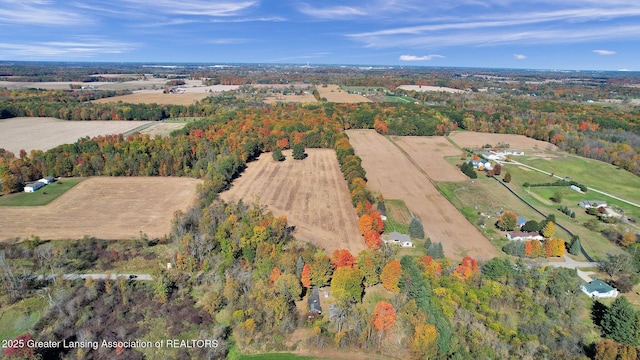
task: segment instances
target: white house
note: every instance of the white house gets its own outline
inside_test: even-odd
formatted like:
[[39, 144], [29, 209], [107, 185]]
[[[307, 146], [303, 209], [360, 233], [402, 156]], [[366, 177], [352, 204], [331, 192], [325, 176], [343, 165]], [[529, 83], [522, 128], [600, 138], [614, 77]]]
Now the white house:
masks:
[[524, 151], [516, 149], [506, 149], [502, 151], [505, 155], [521, 156], [525, 156]]
[[412, 244], [410, 237], [406, 234], [402, 234], [398, 232], [395, 231], [388, 234], [384, 234], [383, 237], [383, 242], [388, 243], [397, 244], [395, 245], [404, 246], [401, 244], [410, 243], [411, 243], [410, 247]]
[[26, 184], [24, 187], [24, 192], [34, 192], [41, 188], [45, 186], [45, 184], [41, 182], [34, 182], [32, 183]]
[[596, 279], [586, 284], [581, 285], [580, 289], [586, 294], [590, 297], [595, 299], [602, 298], [615, 298], [618, 294], [618, 290], [614, 288], [600, 280]]
[[543, 236], [536, 232], [530, 232], [515, 231], [507, 233], [507, 236], [508, 240], [513, 241], [521, 241], [536, 240], [540, 240], [538, 241], [545, 240]]
[[586, 209], [594, 207], [596, 208], [605, 207], [607, 206], [607, 203], [605, 201], [593, 200], [585, 200], [587, 201], [583, 201], [579, 202], [579, 206], [584, 208]]
[[46, 178], [39, 179], [38, 182], [40, 182], [46, 185], [49, 184], [53, 183], [55, 180], [55, 178], [51, 177], [44, 177]]
[[413, 245], [412, 241], [405, 241], [399, 244], [401, 245], [399, 246], [404, 247], [413, 247]]

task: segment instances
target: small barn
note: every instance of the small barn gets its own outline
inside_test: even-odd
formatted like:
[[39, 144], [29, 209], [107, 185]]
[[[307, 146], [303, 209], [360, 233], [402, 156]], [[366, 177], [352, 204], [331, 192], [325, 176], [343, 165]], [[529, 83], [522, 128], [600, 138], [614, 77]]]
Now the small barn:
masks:
[[29, 183], [24, 186], [24, 192], [34, 192], [41, 188], [45, 186], [45, 184], [41, 182], [38, 181], [38, 182]]
[[618, 294], [618, 290], [612, 287], [599, 279], [596, 279], [588, 283], [581, 285], [581, 290], [590, 297], [595, 299], [602, 298], [615, 298]]

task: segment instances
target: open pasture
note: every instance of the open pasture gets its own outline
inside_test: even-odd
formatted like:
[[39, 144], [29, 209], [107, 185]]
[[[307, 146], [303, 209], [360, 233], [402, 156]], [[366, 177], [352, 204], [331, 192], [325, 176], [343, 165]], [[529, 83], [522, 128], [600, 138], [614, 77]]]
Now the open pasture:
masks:
[[316, 103], [317, 101], [313, 95], [309, 93], [310, 94], [294, 95], [285, 95], [278, 93], [279, 94], [270, 95], [264, 98], [264, 102], [268, 104], [272, 104], [280, 102], [289, 103]]
[[361, 95], [354, 94], [350, 94], [346, 91], [340, 88], [340, 86], [336, 85], [328, 84], [330, 85], [323, 85], [315, 86], [319, 93], [320, 98], [325, 98], [328, 102], [343, 103], [352, 103], [373, 102], [369, 99]]
[[486, 144], [496, 146], [500, 143], [509, 145], [511, 149], [528, 149], [551, 150], [555, 151], [558, 150], [557, 146], [550, 143], [526, 137], [522, 135], [486, 133], [467, 131], [457, 131], [450, 134], [449, 138], [455, 142], [459, 146], [465, 148], [479, 148]]
[[446, 87], [435, 86], [417, 85], [401, 85], [397, 87], [400, 89], [410, 91], [427, 92], [431, 91], [432, 92], [437, 92], [458, 93], [465, 93], [466, 91], [464, 90]]
[[46, 206], [32, 207], [0, 207], [0, 241], [16, 238], [26, 239], [32, 235], [38, 236], [44, 240], [79, 239], [86, 235], [108, 240], [139, 238], [141, 233], [146, 234], [150, 238], [158, 238], [169, 234], [175, 210], [186, 210], [195, 200], [196, 185], [203, 181], [190, 178], [164, 177], [93, 177], [83, 181]]
[[18, 156], [20, 149], [25, 149], [28, 155], [32, 149], [47, 150], [62, 144], [73, 143], [82, 137], [94, 137], [99, 135], [118, 134], [127, 132], [149, 123], [145, 121], [69, 121], [52, 118], [40, 118], [20, 117], [0, 120], [0, 147], [7, 149]]
[[294, 236], [299, 240], [311, 242], [324, 249], [329, 254], [338, 249], [347, 249], [356, 254], [367, 247], [358, 230], [358, 219], [351, 203], [347, 184], [340, 171], [335, 152], [328, 149], [305, 149], [308, 156], [305, 160], [293, 160], [290, 149], [283, 152], [287, 159], [282, 162], [274, 161], [270, 153], [264, 153], [256, 161], [249, 163], [248, 167], [240, 177], [235, 180], [230, 190], [220, 193], [223, 200], [242, 199], [246, 202], [257, 200], [276, 215], [286, 215], [290, 226], [295, 226]]
[[357, 155], [362, 158], [362, 164], [367, 172], [368, 186], [373, 190], [381, 193], [385, 198], [394, 199], [403, 199], [409, 209], [422, 220], [425, 231], [425, 235], [431, 237], [432, 241], [442, 243], [446, 255], [453, 259], [460, 259], [467, 255], [479, 259], [489, 259], [499, 255], [498, 250], [436, 189], [431, 180], [427, 175], [432, 173], [419, 167], [415, 161], [406, 155], [389, 140], [372, 130], [347, 130], [348, 135]]

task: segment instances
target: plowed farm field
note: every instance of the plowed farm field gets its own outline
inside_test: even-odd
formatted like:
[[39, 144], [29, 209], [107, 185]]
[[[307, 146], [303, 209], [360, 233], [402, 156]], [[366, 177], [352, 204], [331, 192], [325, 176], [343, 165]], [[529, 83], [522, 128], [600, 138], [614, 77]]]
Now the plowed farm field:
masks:
[[430, 178], [434, 181], [464, 181], [468, 179], [460, 170], [447, 162], [444, 158], [446, 156], [457, 156], [462, 155], [462, 151], [458, 149], [443, 137], [395, 136], [391, 139], [396, 142], [421, 168], [425, 170]]
[[[0, 241], [17, 238], [24, 239], [34, 235], [43, 239], [79, 239], [86, 235], [104, 239], [130, 239], [139, 238], [141, 233], [146, 234], [150, 238], [157, 238], [169, 234], [174, 213], [178, 210], [186, 210], [195, 201], [196, 185], [203, 181], [190, 178], [164, 177], [93, 177], [83, 181], [46, 206], [20, 207], [0, 207]], [[34, 192], [32, 196], [40, 196], [40, 192]], [[47, 191], [45, 187], [38, 191]]]
[[0, 148], [5, 148], [18, 156], [20, 149], [25, 149], [28, 155], [32, 149], [47, 150], [62, 144], [73, 143], [82, 137], [124, 133], [149, 123], [145, 121], [69, 121], [51, 118], [20, 117], [0, 120]]
[[356, 94], [351, 94], [343, 90], [337, 85], [328, 85], [326, 86], [316, 86], [316, 90], [317, 89], [321, 98], [326, 98], [328, 102], [343, 103], [353, 103], [372, 102], [369, 98]]
[[[471, 256], [477, 259], [489, 259], [499, 255], [497, 249], [436, 189], [432, 182], [431, 176], [437, 177], [441, 171], [438, 167], [423, 168], [419, 157], [417, 160], [412, 158], [416, 151], [427, 155], [430, 147], [435, 145], [427, 142], [423, 150], [415, 148], [423, 145], [413, 143], [413, 150], [407, 145], [406, 155], [390, 141], [372, 130], [347, 130], [348, 135], [357, 155], [362, 158], [362, 164], [367, 173], [368, 185], [372, 190], [380, 192], [385, 198], [404, 200], [409, 209], [423, 221], [426, 235], [436, 242], [441, 242], [447, 257], [460, 260], [465, 256]], [[397, 142], [401, 146], [407, 142], [402, 139]], [[409, 139], [409, 143], [418, 141]]]
[[458, 146], [465, 148], [479, 148], [486, 144], [496, 146], [500, 143], [505, 144], [509, 144], [509, 147], [513, 149], [528, 149], [551, 150], [555, 151], [558, 150], [557, 146], [550, 143], [526, 137], [522, 135], [486, 133], [467, 131], [458, 131], [450, 134], [449, 136]]
[[240, 177], [235, 180], [231, 189], [220, 194], [225, 201], [234, 200], [252, 201], [258, 200], [261, 205], [265, 205], [277, 216], [286, 215], [290, 226], [295, 226], [294, 236], [298, 239], [316, 244], [329, 254], [338, 249], [347, 249], [356, 254], [367, 247], [358, 231], [357, 216], [351, 203], [347, 184], [340, 171], [335, 152], [329, 149], [306, 149], [308, 156], [305, 160], [293, 160], [290, 149], [283, 152], [287, 159], [282, 162], [274, 161], [270, 153], [264, 153], [256, 161], [249, 163], [248, 167]]

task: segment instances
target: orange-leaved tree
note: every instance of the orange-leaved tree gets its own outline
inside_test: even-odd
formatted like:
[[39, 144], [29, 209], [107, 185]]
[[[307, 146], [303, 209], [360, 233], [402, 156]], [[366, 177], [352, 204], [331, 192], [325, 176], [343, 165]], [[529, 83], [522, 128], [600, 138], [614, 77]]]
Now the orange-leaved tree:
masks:
[[278, 267], [274, 267], [271, 272], [269, 277], [269, 281], [272, 286], [277, 280], [280, 277], [281, 273], [280, 269]]
[[442, 271], [441, 264], [430, 256], [424, 255], [418, 259], [418, 265], [423, 271], [425, 275], [440, 275]]
[[401, 263], [397, 260], [393, 260], [384, 267], [380, 276], [382, 283], [384, 288], [397, 294], [400, 290], [398, 286], [401, 275], [401, 269], [402, 271]]
[[346, 249], [340, 249], [334, 251], [332, 255], [331, 262], [335, 268], [346, 267], [353, 267], [356, 262], [355, 257]]
[[309, 264], [305, 264], [302, 271], [301, 276], [301, 282], [304, 287], [308, 289], [311, 287], [311, 279], [310, 277], [311, 273], [311, 269]]
[[379, 133], [383, 135], [387, 134], [387, 124], [383, 121], [377, 118], [374, 121], [374, 129]]
[[396, 320], [396, 315], [395, 308], [389, 303], [385, 301], [379, 301], [376, 305], [373, 312], [373, 322], [374, 326], [380, 333], [380, 341], [381, 341], [385, 331], [392, 329], [393, 326]]
[[379, 249], [382, 245], [381, 236], [379, 233], [374, 230], [369, 230], [364, 233], [364, 240], [366, 244], [370, 249], [375, 250]]

